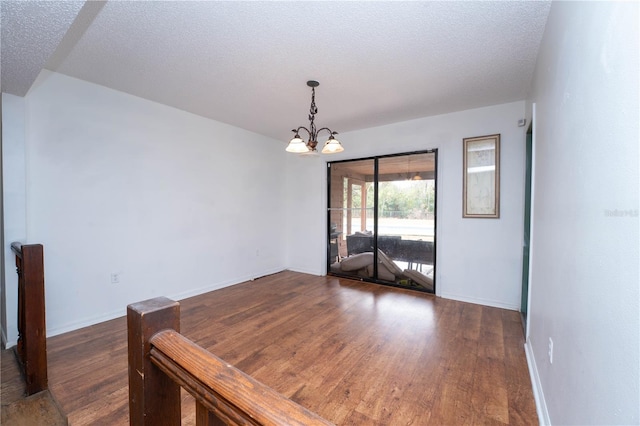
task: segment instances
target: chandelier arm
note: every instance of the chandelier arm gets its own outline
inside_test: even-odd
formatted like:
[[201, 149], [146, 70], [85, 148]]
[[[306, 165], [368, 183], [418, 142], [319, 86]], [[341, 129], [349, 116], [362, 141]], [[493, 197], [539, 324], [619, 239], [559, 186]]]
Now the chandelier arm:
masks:
[[321, 131], [325, 130], [329, 132], [331, 136], [332, 135], [335, 135], [339, 133], [337, 132], [331, 131], [329, 128], [325, 127], [316, 131], [316, 135], [318, 135]]
[[296, 133], [294, 134], [299, 134], [299, 131], [302, 130], [306, 131], [309, 137], [311, 136], [311, 132], [305, 127], [303, 126], [301, 126], [296, 129], [295, 129], [291, 131]]

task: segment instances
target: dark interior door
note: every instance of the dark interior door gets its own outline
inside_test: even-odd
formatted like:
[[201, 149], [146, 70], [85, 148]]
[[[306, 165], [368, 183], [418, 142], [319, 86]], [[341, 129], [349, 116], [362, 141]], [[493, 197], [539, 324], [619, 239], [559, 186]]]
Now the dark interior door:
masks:
[[524, 213], [524, 228], [523, 251], [522, 285], [521, 306], [521, 311], [524, 325], [526, 330], [527, 311], [528, 303], [529, 274], [530, 239], [531, 205], [531, 190], [532, 168], [532, 129], [530, 127], [526, 135], [526, 163], [525, 186]]

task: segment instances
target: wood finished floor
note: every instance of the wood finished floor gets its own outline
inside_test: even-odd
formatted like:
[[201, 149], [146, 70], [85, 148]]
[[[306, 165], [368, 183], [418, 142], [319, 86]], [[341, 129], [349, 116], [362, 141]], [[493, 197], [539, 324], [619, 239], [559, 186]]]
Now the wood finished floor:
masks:
[[[385, 425], [538, 424], [523, 346], [524, 340], [519, 316], [516, 312], [442, 299], [426, 294], [332, 277], [318, 277], [292, 272], [284, 272], [181, 301], [182, 334], [265, 384], [338, 425]], [[72, 425], [128, 425], [128, 404], [126, 322], [124, 317], [48, 339], [49, 381], [51, 392]], [[195, 424], [195, 410], [191, 397], [183, 393], [183, 424]]]

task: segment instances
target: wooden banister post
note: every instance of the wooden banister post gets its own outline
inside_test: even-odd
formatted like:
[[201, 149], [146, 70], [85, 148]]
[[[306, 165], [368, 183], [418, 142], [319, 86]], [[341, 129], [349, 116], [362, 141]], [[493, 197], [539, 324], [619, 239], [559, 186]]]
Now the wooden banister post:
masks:
[[129, 406], [130, 425], [134, 426], [171, 425], [181, 425], [180, 386], [176, 383], [151, 362], [149, 355], [150, 349], [149, 339], [157, 332], [166, 329], [180, 330], [180, 318], [179, 303], [164, 297], [160, 297], [132, 304], [127, 307], [128, 344]]
[[23, 245], [16, 242], [11, 244], [12, 251], [16, 254], [16, 265], [18, 276], [18, 333], [17, 352], [25, 374], [26, 390], [28, 396], [47, 389], [48, 385], [46, 337], [46, 327], [43, 244], [33, 244]]

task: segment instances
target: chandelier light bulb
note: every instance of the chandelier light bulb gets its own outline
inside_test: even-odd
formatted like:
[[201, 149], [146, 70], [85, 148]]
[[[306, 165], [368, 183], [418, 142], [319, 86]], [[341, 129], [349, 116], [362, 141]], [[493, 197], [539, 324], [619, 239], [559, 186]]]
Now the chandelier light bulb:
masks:
[[338, 153], [344, 151], [344, 149], [340, 142], [331, 135], [327, 141], [326, 142], [322, 150], [322, 153], [328, 154], [333, 153]]
[[309, 151], [309, 149], [303, 139], [302, 140], [298, 134], [296, 134], [292, 140], [289, 143], [286, 149], [287, 152], [298, 153], [304, 153]]

